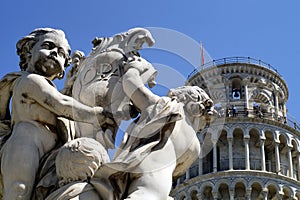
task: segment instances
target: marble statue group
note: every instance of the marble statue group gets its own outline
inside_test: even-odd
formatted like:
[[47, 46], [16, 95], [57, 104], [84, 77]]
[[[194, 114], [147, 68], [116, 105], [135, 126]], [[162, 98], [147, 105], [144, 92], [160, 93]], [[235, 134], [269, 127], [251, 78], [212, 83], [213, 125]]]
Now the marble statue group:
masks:
[[[9, 73], [0, 80], [0, 144], [1, 152], [0, 195], [3, 200], [22, 199], [46, 200], [63, 199], [116, 200], [124, 199], [163, 200], [172, 199], [169, 195], [172, 185], [172, 181], [183, 174], [198, 157], [200, 153], [200, 146], [196, 133], [212, 119], [214, 113], [212, 101], [204, 90], [196, 86], [184, 86], [172, 89], [163, 97], [154, 94], [150, 88], [156, 86], [155, 78], [158, 73], [152, 65], [139, 54], [144, 44], [151, 46], [155, 43], [150, 31], [143, 28], [134, 28], [111, 37], [95, 38], [92, 42], [94, 46], [88, 56], [78, 50], [71, 55], [71, 49], [63, 31], [50, 28], [40, 28], [34, 30], [28, 35], [19, 40], [16, 45], [20, 61], [20, 71]], [[130, 124], [125, 132], [120, 146], [115, 147], [115, 140], [121, 122], [130, 120]], [[64, 88], [59, 92], [52, 81], [57, 78], [62, 79], [69, 64], [73, 64], [66, 76]], [[117, 148], [113, 158], [108, 157], [108, 149]]]

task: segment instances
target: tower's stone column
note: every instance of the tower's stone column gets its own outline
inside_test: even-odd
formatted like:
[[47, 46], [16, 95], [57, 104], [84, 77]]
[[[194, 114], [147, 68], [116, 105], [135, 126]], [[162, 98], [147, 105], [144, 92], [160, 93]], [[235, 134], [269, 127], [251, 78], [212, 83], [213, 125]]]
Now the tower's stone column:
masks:
[[246, 170], [250, 170], [250, 163], [249, 148], [249, 142], [250, 136], [248, 135], [249, 136], [244, 136], [245, 153], [245, 168]]
[[275, 141], [275, 152], [276, 166], [276, 173], [282, 174], [281, 173], [280, 161], [279, 148], [279, 143], [280, 143], [279, 141]]
[[260, 141], [261, 155], [261, 169], [262, 171], [266, 171], [266, 167], [265, 156], [265, 151], [264, 146], [265, 142], [265, 138], [261, 138]]
[[293, 178], [294, 176], [293, 166], [292, 157], [292, 146], [288, 146], [288, 159], [289, 173], [289, 177]]
[[298, 168], [298, 179], [296, 180], [300, 180], [300, 152], [297, 152], [297, 156]]
[[231, 137], [227, 137], [228, 145], [228, 150], [229, 164], [229, 170], [233, 170], [233, 159], [232, 144], [233, 138]]

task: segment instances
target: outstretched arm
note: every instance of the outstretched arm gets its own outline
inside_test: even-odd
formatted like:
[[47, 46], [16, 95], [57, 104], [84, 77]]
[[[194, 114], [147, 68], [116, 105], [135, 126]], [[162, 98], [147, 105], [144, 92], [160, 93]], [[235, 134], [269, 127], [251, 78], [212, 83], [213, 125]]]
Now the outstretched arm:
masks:
[[97, 124], [98, 123], [102, 124], [106, 122], [111, 123], [105, 114], [102, 107], [91, 107], [83, 104], [79, 102], [73, 98], [62, 94], [54, 87], [44, 78], [38, 75], [30, 74], [25, 81], [27, 81], [26, 87], [24, 91], [28, 91], [28, 97], [32, 98], [42, 106], [59, 116], [62, 116], [72, 120], [85, 122], [93, 124]]
[[125, 73], [123, 76], [123, 88], [127, 96], [131, 99], [133, 103], [139, 110], [143, 110], [151, 105], [155, 104], [158, 101], [159, 97], [151, 92], [144, 84], [141, 78], [141, 76], [140, 72], [137, 68], [133, 67], [130, 67]]

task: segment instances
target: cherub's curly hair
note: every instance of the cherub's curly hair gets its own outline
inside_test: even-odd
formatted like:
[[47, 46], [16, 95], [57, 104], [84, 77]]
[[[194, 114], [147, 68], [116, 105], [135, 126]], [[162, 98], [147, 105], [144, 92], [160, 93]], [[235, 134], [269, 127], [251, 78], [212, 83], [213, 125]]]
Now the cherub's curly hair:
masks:
[[179, 102], [181, 102], [185, 104], [191, 101], [196, 102], [201, 102], [209, 98], [203, 89], [202, 89], [197, 86], [182, 86], [174, 89], [170, 89], [169, 93], [168, 91], [168, 96], [172, 98], [176, 98]]
[[[35, 44], [36, 44], [39, 39], [39, 37], [48, 33], [56, 33], [62, 35], [64, 38], [65, 36], [65, 35], [63, 31], [58, 29], [46, 28], [39, 28], [34, 30], [28, 35], [19, 40], [16, 45], [17, 50], [17, 54], [20, 56], [20, 60], [19, 65], [21, 70], [24, 71], [27, 69], [29, 60], [31, 59], [30, 51]], [[67, 67], [69, 65], [70, 65], [71, 60], [70, 53], [71, 53], [69, 48], [68, 54], [65, 61], [65, 65], [63, 66]]]
[[[190, 115], [195, 117], [196, 116], [203, 115], [205, 110], [206, 105], [207, 106], [209, 107], [213, 106], [213, 102], [207, 94], [203, 89], [197, 86], [182, 86], [174, 89], [170, 89], [168, 93], [168, 97], [175, 99], [179, 102], [183, 103], [186, 110]], [[189, 106], [187, 105], [191, 104], [198, 105], [198, 109], [193, 109], [191, 110]]]

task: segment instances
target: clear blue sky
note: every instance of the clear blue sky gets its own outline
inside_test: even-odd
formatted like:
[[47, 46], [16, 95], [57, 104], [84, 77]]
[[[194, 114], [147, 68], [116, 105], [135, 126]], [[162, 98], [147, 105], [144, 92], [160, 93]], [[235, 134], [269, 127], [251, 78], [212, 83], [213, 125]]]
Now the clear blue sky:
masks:
[[[241, 1], [237, 0], [196, 0], [192, 1], [172, 0], [154, 0], [150, 1], [126, 0], [121, 1], [109, 0], [104, 1], [96, 0], [87, 0], [83, 1], [75, 0], [53, 0], [49, 1], [39, 0], [30, 0], [22, 1], [11, 0], [2, 2], [0, 9], [1, 30], [0, 37], [0, 77], [9, 72], [18, 70], [18, 64], [19, 60], [16, 54], [15, 45], [18, 39], [39, 27], [50, 27], [64, 29], [73, 50], [78, 49], [88, 54], [92, 46], [91, 41], [94, 37], [109, 36], [122, 32], [134, 27], [154, 27], [165, 28], [183, 34], [197, 42], [201, 41], [206, 51], [206, 62], [209, 54], [212, 59], [234, 56], [248, 56], [262, 60], [276, 67], [286, 81], [289, 88], [289, 98], [287, 106], [290, 114], [300, 120], [300, 94], [299, 90], [300, 82], [300, 64], [298, 60], [300, 52], [300, 15], [299, 11], [300, 1], [258, 0]], [[172, 79], [170, 74], [168, 81], [174, 81], [174, 85], [183, 83], [188, 74], [192, 71], [194, 66], [176, 53], [157, 50], [150, 51], [144, 50], [144, 56], [151, 62], [160, 64], [156, 65], [169, 67], [161, 67], [162, 71], [174, 67], [177, 78]], [[176, 44], [176, 38], [165, 34], [165, 40], [171, 44]], [[200, 64], [200, 52], [199, 57], [191, 58]], [[194, 51], [189, 50], [188, 54], [193, 55]], [[62, 85], [63, 81], [59, 81], [58, 88]], [[161, 73], [169, 75], [168, 71]], [[179, 76], [180, 81], [176, 81]]]

